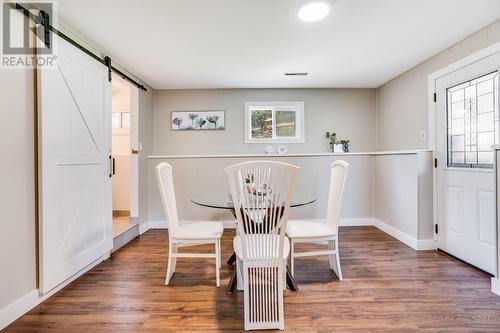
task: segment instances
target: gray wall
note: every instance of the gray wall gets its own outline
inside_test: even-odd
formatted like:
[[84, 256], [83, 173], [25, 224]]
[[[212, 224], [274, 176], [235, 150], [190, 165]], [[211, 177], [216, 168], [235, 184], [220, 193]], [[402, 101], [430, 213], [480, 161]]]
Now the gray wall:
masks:
[[[372, 157], [368, 155], [354, 156], [350, 155], [336, 156], [312, 156], [300, 157], [283, 155], [264, 158], [268, 160], [288, 163], [301, 167], [297, 181], [296, 192], [302, 192], [317, 197], [317, 202], [303, 207], [293, 208], [290, 213], [291, 218], [325, 219], [326, 215], [330, 175], [330, 166], [333, 161], [341, 159], [347, 161], [350, 165], [349, 174], [341, 217], [349, 219], [365, 219], [373, 216], [372, 184], [373, 176]], [[151, 221], [165, 221], [166, 218], [163, 209], [156, 176], [154, 168], [162, 161], [166, 161], [172, 165], [174, 174], [173, 178], [176, 195], [179, 219], [184, 221], [197, 220], [211, 220], [234, 221], [230, 211], [201, 207], [192, 203], [191, 198], [196, 195], [216, 192], [229, 193], [229, 187], [224, 168], [230, 165], [247, 161], [255, 160], [255, 157], [228, 158], [230, 157], [218, 158], [203, 157], [197, 158], [151, 159], [150, 164], [150, 186], [151, 190], [150, 205]], [[200, 172], [200, 165], [203, 165], [203, 172]]]
[[148, 91], [139, 90], [139, 141], [142, 146], [139, 156], [139, 223], [142, 224], [149, 220], [149, 172], [147, 156], [153, 154], [154, 140], [154, 89], [147, 87]]
[[420, 141], [420, 130], [428, 131], [428, 75], [437, 70], [453, 63], [490, 45], [500, 41], [500, 20], [476, 33], [452, 47], [438, 54], [426, 61], [383, 85], [377, 89], [377, 113], [378, 135], [378, 150], [385, 150], [416, 149], [428, 148], [428, 132], [424, 141]]
[[0, 209], [1, 213], [0, 250], [0, 310], [35, 289], [37, 281], [36, 268], [35, 180], [35, 158], [34, 135], [35, 131], [34, 86], [34, 72], [30, 70], [0, 70], [0, 146], [1, 156], [0, 171], [2, 183], [0, 187]]
[[[324, 136], [324, 132], [333, 130], [337, 132], [339, 138], [350, 138], [352, 151], [373, 151], [376, 147], [376, 134], [375, 89], [223, 89], [219, 90], [169, 90], [157, 91], [155, 97], [155, 153], [173, 155], [198, 154], [226, 154], [263, 153], [267, 144], [244, 144], [244, 103], [250, 101], [305, 101], [305, 124], [306, 140], [305, 144], [287, 144], [289, 152], [328, 152], [328, 146]], [[194, 133], [190, 131], [171, 131], [171, 111], [189, 111], [192, 110], [226, 110], [226, 131], [206, 131]]]

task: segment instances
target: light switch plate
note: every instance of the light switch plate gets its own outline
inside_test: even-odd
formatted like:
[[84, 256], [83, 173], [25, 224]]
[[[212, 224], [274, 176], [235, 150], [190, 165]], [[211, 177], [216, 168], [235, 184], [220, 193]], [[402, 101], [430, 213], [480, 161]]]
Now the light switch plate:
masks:
[[426, 130], [425, 132], [424, 130], [420, 132], [420, 139], [421, 141], [425, 141], [426, 139]]

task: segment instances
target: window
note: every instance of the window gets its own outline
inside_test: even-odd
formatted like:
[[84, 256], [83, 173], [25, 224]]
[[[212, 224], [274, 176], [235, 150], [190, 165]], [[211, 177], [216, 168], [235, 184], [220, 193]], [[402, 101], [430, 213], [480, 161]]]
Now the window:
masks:
[[122, 112], [121, 115], [121, 127], [124, 128], [130, 128], [130, 112]]
[[304, 102], [247, 102], [245, 105], [245, 143], [305, 143], [304, 132]]
[[448, 167], [487, 168], [493, 168], [494, 157], [491, 145], [499, 143], [498, 136], [498, 71], [460, 84], [447, 89], [447, 109]]
[[113, 112], [112, 115], [112, 128], [130, 128], [130, 112]]
[[113, 112], [112, 115], [112, 128], [120, 128], [121, 126], [120, 113], [118, 112]]

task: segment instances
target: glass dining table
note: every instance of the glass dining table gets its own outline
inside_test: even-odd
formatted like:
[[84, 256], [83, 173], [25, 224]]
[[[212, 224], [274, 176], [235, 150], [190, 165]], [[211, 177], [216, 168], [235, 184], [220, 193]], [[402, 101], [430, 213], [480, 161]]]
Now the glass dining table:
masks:
[[[230, 211], [236, 220], [236, 215], [233, 203], [230, 194], [225, 192], [208, 192], [193, 196], [191, 200], [193, 203], [203, 207], [219, 209], [224, 209]], [[295, 192], [290, 207], [299, 207], [308, 205], [314, 203], [318, 198], [313, 194], [305, 192]], [[292, 291], [298, 291], [298, 286], [292, 276], [288, 267], [287, 268], [287, 279], [286, 277], [287, 287]], [[233, 293], [236, 289], [236, 269], [226, 290], [227, 295]], [[227, 264], [232, 265], [236, 262], [236, 257], [234, 251], [231, 257], [227, 260]]]

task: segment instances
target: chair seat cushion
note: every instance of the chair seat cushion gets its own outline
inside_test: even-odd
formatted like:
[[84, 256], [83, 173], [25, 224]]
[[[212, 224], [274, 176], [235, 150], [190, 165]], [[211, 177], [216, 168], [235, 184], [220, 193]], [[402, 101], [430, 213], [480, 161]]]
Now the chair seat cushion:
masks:
[[322, 237], [335, 236], [336, 231], [330, 227], [326, 223], [303, 220], [289, 220], [287, 226], [286, 233], [288, 237], [293, 238], [309, 238]]
[[[275, 256], [277, 256], [278, 250], [278, 235], [248, 235], [246, 236], [252, 239], [248, 242], [247, 246], [253, 246], [262, 251], [246, 251], [251, 255], [249, 259], [263, 259], [263, 254], [269, 254], [273, 252], [264, 249], [264, 247], [274, 245]], [[235, 236], [233, 240], [233, 245], [234, 251], [236, 255], [240, 260], [243, 259], [242, 245], [240, 236]], [[283, 259], [286, 259], [288, 257], [290, 250], [290, 243], [288, 238], [284, 236], [284, 244]], [[269, 238], [273, 237], [274, 240]], [[265, 256], [269, 258], [269, 255]]]
[[191, 239], [195, 240], [210, 239], [220, 238], [223, 232], [223, 224], [219, 222], [195, 222], [197, 223], [192, 223], [181, 225], [176, 229], [172, 235], [173, 238], [178, 239]]

